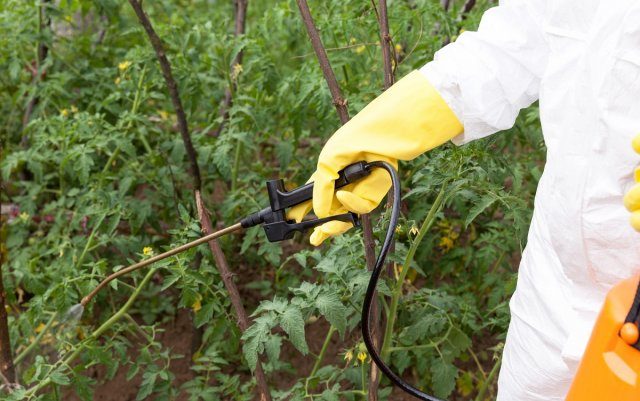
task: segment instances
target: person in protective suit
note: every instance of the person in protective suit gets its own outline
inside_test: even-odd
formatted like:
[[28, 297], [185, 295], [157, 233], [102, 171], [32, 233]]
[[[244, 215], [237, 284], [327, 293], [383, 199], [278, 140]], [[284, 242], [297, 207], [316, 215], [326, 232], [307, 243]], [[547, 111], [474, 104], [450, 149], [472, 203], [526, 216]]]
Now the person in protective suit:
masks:
[[[375, 169], [370, 176], [349, 188], [335, 192], [333, 182], [342, 168], [356, 161], [384, 160], [396, 164], [402, 160], [409, 160], [449, 140], [459, 145], [512, 127], [520, 110], [539, 100], [541, 122], [547, 149], [547, 162], [537, 190], [531, 226], [519, 270], [517, 288], [510, 302], [511, 316], [498, 385], [498, 401], [564, 400], [608, 289], [639, 271], [640, 249], [622, 202], [625, 192], [633, 186], [632, 172], [637, 160], [629, 143], [640, 128], [640, 3], [636, 0], [504, 0], [484, 14], [478, 32], [464, 32], [457, 40], [437, 52], [433, 61], [397, 82], [339, 130], [325, 143], [312, 178], [314, 184], [313, 209], [320, 218], [348, 211], [367, 214], [379, 204], [391, 184], [385, 171]], [[334, 221], [315, 229], [310, 242], [316, 245], [351, 228], [350, 224]], [[626, 200], [627, 208], [640, 210], [640, 188], [633, 188]], [[632, 222], [640, 229], [640, 212], [634, 212]], [[293, 216], [299, 220], [308, 210], [297, 209]]]

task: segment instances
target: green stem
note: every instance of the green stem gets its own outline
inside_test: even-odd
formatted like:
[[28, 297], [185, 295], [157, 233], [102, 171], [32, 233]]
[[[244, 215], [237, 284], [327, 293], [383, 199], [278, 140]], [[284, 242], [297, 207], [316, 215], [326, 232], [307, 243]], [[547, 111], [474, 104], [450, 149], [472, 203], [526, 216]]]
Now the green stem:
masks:
[[82, 264], [95, 235], [97, 231], [106, 217], [107, 213], [108, 212], [104, 212], [97, 222], [93, 228], [82, 252], [76, 263], [76, 268], [81, 268]]
[[27, 348], [26, 348], [16, 357], [14, 361], [14, 365], [17, 365], [24, 360], [25, 357], [36, 348], [46, 333], [51, 327], [58, 315], [58, 312], [55, 312], [48, 321], [45, 326]]
[[367, 384], [367, 365], [366, 360], [361, 362], [361, 384], [363, 395], [362, 393], [363, 400], [367, 400], [368, 391]]
[[501, 357], [494, 365], [487, 378], [482, 385], [483, 386], [479, 389], [477, 397], [476, 396], [475, 401], [484, 401], [486, 392], [489, 387], [492, 383], [496, 374], [497, 374], [501, 365]]
[[240, 161], [240, 157], [242, 148], [242, 143], [240, 139], [237, 139], [236, 143], [236, 147], [235, 151], [233, 169], [232, 167], [231, 188], [231, 192], [234, 192], [236, 189], [237, 179]]
[[[134, 115], [136, 114], [140, 104], [140, 100], [144, 78], [146, 74], [146, 65], [142, 70], [138, 81], [130, 114]], [[105, 174], [118, 156], [120, 152], [120, 148], [118, 144], [104, 166], [102, 172], [101, 182]], [[143, 144], [148, 153], [151, 151], [148, 142], [140, 135]], [[127, 132], [132, 126], [132, 120], [129, 120], [125, 129]]]
[[309, 384], [311, 379], [313, 379], [320, 367], [323, 360], [332, 336], [336, 329], [332, 324], [328, 331], [324, 341], [320, 352], [317, 357], [311, 372], [308, 376], [305, 381], [305, 393], [309, 395]]
[[[98, 338], [119, 320], [125, 316], [127, 312], [148, 282], [150, 281], [157, 268], [152, 268], [147, 273], [125, 304], [112, 316], [97, 329], [89, 335], [87, 339], [76, 347], [73, 352], [67, 355], [63, 360], [58, 363], [59, 366], [70, 366], [70, 363], [77, 358], [86, 347], [89, 342]], [[31, 398], [37, 394], [38, 392], [51, 383], [51, 374], [57, 367], [53, 367], [49, 372], [49, 375], [42, 380], [36, 385], [28, 390], [25, 395], [25, 398]]]
[[404, 262], [400, 273], [392, 294], [392, 298], [387, 317], [387, 321], [384, 334], [381, 355], [384, 360], [387, 357], [391, 346], [392, 338], [396, 317], [396, 315], [406, 276], [412, 263], [416, 252], [424, 236], [435, 220], [436, 214], [442, 207], [445, 196], [446, 183], [441, 189], [419, 230], [418, 234], [412, 243]]
[[309, 378], [314, 377], [320, 367], [323, 360], [325, 354], [330, 343], [331, 338], [337, 330], [335, 326], [331, 325], [328, 331], [320, 352], [317, 357], [315, 363], [309, 376]]

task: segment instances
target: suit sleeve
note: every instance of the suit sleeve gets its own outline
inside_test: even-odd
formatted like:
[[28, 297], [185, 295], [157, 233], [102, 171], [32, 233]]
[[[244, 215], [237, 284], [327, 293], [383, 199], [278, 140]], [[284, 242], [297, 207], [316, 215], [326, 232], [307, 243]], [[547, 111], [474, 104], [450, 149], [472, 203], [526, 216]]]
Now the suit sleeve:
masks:
[[457, 144], [462, 144], [512, 127], [520, 110], [529, 106], [538, 99], [541, 79], [546, 66], [549, 50], [541, 28], [547, 0], [502, 0], [498, 6], [486, 11], [482, 18], [478, 32], [463, 32], [457, 40], [438, 51], [433, 61], [427, 64], [420, 70], [442, 96], [464, 126], [464, 132], [451, 140]]

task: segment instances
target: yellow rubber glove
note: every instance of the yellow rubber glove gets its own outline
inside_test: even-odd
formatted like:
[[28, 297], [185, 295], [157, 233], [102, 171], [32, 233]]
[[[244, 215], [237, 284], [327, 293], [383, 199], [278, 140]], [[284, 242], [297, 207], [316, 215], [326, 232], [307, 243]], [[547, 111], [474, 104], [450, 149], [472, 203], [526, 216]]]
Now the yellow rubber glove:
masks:
[[[627, 193], [624, 198], [624, 205], [632, 213], [630, 219], [631, 225], [635, 230], [640, 232], [640, 167], [637, 167], [634, 172], [634, 178], [636, 183]], [[640, 154], [640, 134], [633, 139], [632, 144], [635, 151]]]
[[[329, 139], [320, 154], [316, 171], [309, 180], [314, 182], [313, 207], [316, 215], [321, 218], [350, 211], [360, 214], [369, 213], [381, 202], [392, 184], [386, 171], [374, 168], [369, 176], [356, 183], [346, 186], [334, 193], [334, 180], [338, 178], [338, 172], [348, 165], [358, 161], [386, 161], [397, 167], [398, 160], [410, 160], [463, 132], [463, 126], [439, 94], [419, 71], [414, 71], [402, 79], [368, 105]], [[341, 234], [351, 227], [350, 223], [333, 221], [315, 228], [310, 240], [313, 245], [318, 245], [331, 236]], [[299, 221], [309, 212], [311, 204], [303, 204], [291, 210], [287, 216]]]

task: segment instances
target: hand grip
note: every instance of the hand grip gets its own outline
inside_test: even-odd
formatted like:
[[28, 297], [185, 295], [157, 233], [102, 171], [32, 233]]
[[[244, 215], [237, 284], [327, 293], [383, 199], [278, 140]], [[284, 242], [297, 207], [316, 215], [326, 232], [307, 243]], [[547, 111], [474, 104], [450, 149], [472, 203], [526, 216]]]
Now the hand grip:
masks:
[[[301, 186], [290, 191], [284, 191], [278, 188], [273, 191], [271, 189], [269, 194], [272, 208], [272, 211], [282, 210], [296, 205], [312, 199], [313, 195], [313, 182]], [[369, 175], [370, 172], [366, 162], [362, 161], [347, 166], [339, 172], [339, 176], [335, 182], [335, 188], [338, 189]]]
[[[241, 220], [242, 227], [247, 228], [265, 223], [272, 223], [286, 220], [284, 210], [312, 199], [313, 195], [313, 182], [304, 185], [289, 191], [284, 190], [284, 183], [282, 179], [277, 180], [271, 180], [267, 182], [267, 189], [270, 202], [270, 206], [248, 216]], [[369, 175], [371, 170], [367, 162], [362, 161], [349, 165], [339, 172], [339, 176], [335, 182], [335, 188], [338, 189]]]

